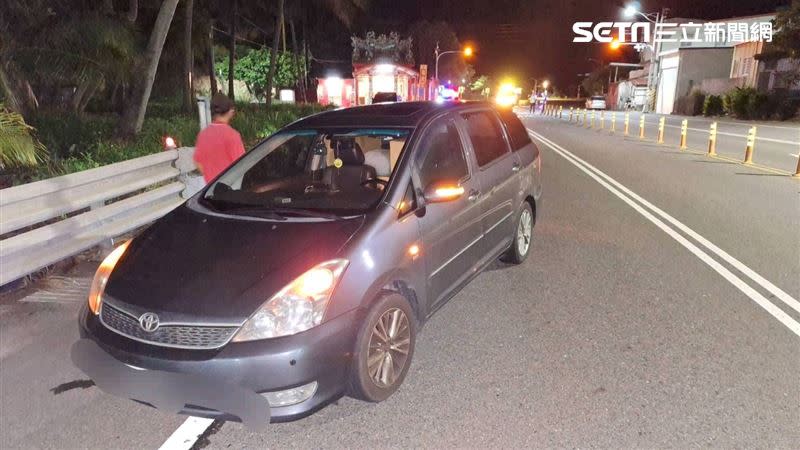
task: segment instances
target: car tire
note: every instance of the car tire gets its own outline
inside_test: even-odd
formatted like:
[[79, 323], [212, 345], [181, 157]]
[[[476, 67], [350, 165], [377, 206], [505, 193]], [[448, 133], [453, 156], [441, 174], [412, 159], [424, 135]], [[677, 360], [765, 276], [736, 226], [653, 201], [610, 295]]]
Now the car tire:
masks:
[[352, 397], [371, 402], [380, 402], [392, 395], [402, 383], [409, 369], [414, 351], [417, 328], [416, 320], [408, 300], [398, 293], [385, 293], [378, 298], [365, 317], [357, 338], [355, 351], [353, 356], [349, 379], [348, 393]]
[[517, 215], [515, 223], [511, 246], [501, 258], [502, 261], [513, 264], [520, 264], [524, 262], [530, 252], [533, 228], [535, 220], [533, 215], [533, 211], [531, 205], [527, 201], [523, 201], [520, 211]]

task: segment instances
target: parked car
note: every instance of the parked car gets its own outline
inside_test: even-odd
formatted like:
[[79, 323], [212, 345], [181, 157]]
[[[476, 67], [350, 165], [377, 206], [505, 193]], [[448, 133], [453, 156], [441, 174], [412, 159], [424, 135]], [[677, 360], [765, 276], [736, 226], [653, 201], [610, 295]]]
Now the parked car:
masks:
[[595, 110], [602, 110], [606, 109], [606, 101], [604, 96], [600, 95], [595, 95], [586, 100], [586, 109]]
[[393, 92], [379, 92], [374, 95], [373, 99], [373, 103], [395, 102], [399, 102], [397, 93]]
[[171, 412], [239, 421], [257, 429], [270, 421], [285, 421], [307, 416], [344, 394], [372, 402], [383, 401], [398, 389], [411, 366], [418, 329], [431, 315], [498, 257], [516, 265], [528, 258], [541, 188], [540, 152], [517, 117], [511, 111], [498, 111], [488, 103], [454, 103], [412, 102], [364, 106], [319, 113], [289, 125], [257, 145], [195, 196], [113, 251], [100, 265], [78, 322], [81, 339], [72, 346], [72, 359], [103, 391]]

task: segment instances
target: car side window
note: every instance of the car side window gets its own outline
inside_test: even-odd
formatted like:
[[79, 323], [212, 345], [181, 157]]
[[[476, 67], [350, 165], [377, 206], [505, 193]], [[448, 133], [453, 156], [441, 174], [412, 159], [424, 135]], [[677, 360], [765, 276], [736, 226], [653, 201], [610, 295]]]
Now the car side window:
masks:
[[422, 190], [433, 182], [444, 181], [457, 182], [468, 176], [468, 168], [464, 152], [459, 135], [454, 122], [450, 120], [439, 120], [429, 127], [422, 139], [415, 158], [416, 165], [418, 169]]
[[467, 130], [477, 159], [478, 165], [482, 167], [501, 157], [509, 151], [507, 144], [506, 144], [500, 124], [494, 115], [489, 111], [478, 111], [476, 112], [469, 112], [462, 115], [467, 124]]
[[531, 143], [531, 139], [526, 129], [518, 117], [510, 110], [503, 109], [498, 111], [502, 119], [506, 126], [512, 146], [512, 150], [515, 151]]

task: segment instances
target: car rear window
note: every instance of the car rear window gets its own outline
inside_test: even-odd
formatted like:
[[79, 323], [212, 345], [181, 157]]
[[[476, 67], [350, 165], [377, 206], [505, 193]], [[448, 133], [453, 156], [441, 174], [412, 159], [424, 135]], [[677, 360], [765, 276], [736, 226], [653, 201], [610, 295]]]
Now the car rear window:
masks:
[[531, 139], [526, 129], [518, 117], [511, 110], [499, 110], [499, 113], [503, 121], [506, 125], [511, 142], [512, 148], [515, 151], [531, 143]]

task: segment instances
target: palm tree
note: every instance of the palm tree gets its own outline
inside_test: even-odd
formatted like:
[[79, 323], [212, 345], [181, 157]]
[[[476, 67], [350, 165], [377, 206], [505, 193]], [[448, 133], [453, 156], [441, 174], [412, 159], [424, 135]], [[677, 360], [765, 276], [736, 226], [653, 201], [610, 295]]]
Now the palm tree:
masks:
[[187, 111], [191, 111], [193, 106], [193, 66], [192, 27], [194, 0], [186, 0], [184, 7], [185, 20], [184, 27], [184, 63], [183, 67], [184, 85], [184, 106]]
[[0, 102], [0, 170], [9, 167], [32, 166], [43, 160], [45, 153], [44, 147], [33, 135], [34, 129], [26, 124], [21, 114], [11, 111]]
[[146, 110], [164, 43], [168, 32], [179, 0], [163, 0], [155, 24], [151, 33], [143, 59], [137, 68], [137, 75], [134, 79], [132, 97], [124, 109], [117, 127], [117, 136], [128, 137], [138, 134], [142, 127]]
[[270, 57], [270, 63], [266, 91], [266, 103], [267, 107], [271, 106], [273, 96], [272, 91], [274, 83], [274, 79], [278, 56], [278, 47], [281, 31], [284, 25], [284, 0], [278, 0], [278, 8], [274, 33], [274, 37]]

